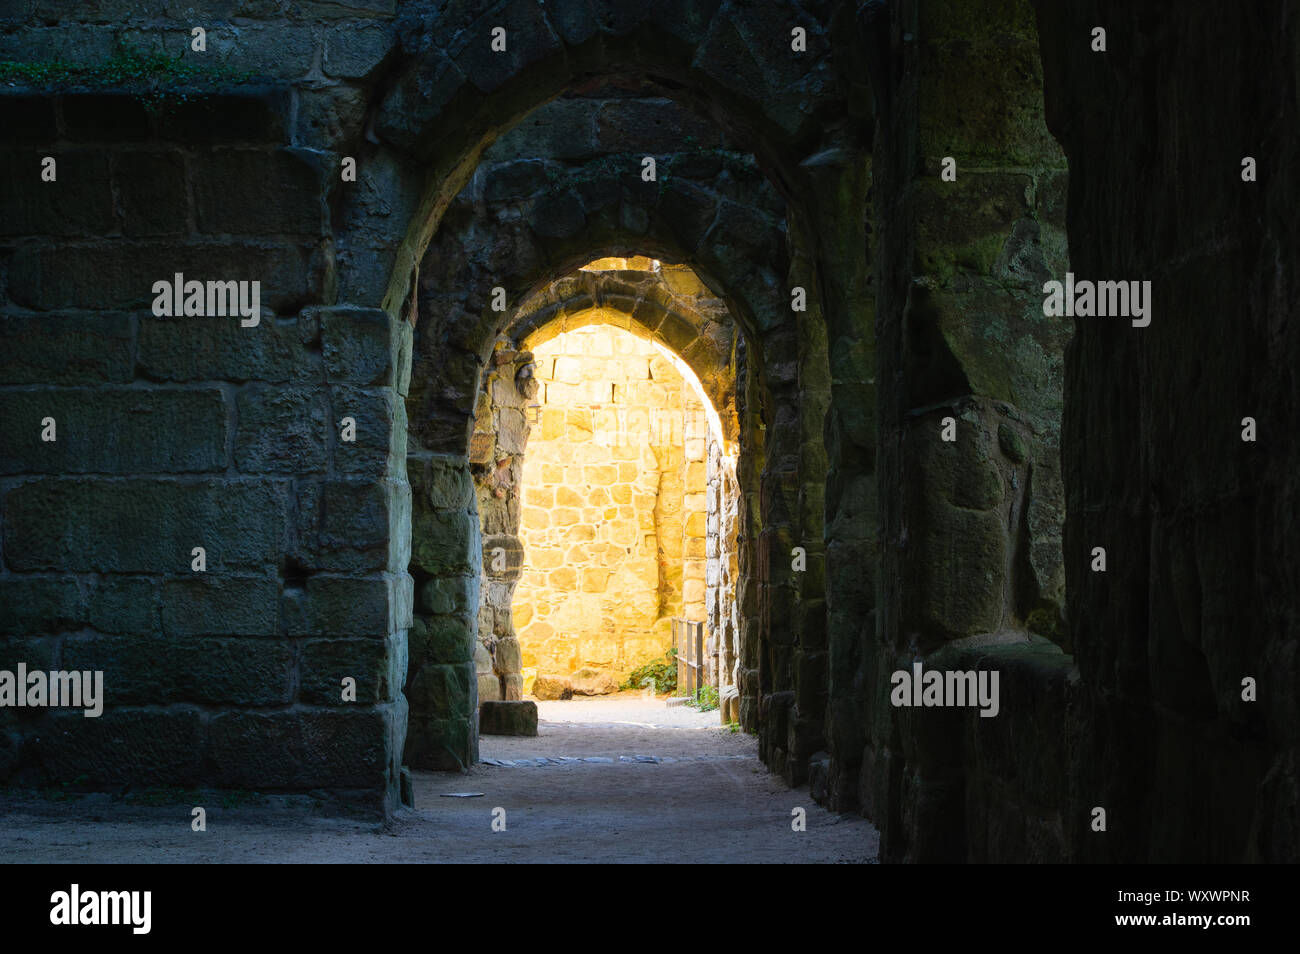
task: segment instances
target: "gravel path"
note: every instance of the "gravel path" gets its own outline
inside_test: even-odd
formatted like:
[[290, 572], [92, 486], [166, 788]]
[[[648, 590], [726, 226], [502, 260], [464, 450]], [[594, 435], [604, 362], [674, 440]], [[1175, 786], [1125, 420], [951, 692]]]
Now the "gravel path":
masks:
[[[320, 817], [298, 800], [222, 809], [219, 795], [209, 799], [207, 832], [190, 831], [191, 803], [142, 808], [103, 794], [56, 802], [11, 794], [0, 795], [0, 857], [9, 862], [286, 862], [379, 863], [532, 862], [687, 863], [734, 862], [875, 862], [878, 851], [878, 834], [864, 818], [828, 813], [813, 803], [806, 790], [790, 790], [756, 759], [756, 739], [718, 726], [716, 712], [701, 713], [627, 695], [603, 700], [541, 703], [538, 738], [482, 737], [481, 756], [499, 761], [528, 759], [531, 764], [479, 764], [465, 774], [414, 772], [415, 809], [402, 809], [388, 828]], [[806, 811], [806, 831], [791, 830], [794, 809]], [[482, 793], [474, 797], [442, 797], [454, 793]]]

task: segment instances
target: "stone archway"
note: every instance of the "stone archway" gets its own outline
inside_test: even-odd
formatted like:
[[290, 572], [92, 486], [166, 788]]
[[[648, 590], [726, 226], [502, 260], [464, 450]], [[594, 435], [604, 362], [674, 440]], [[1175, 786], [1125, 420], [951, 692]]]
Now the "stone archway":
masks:
[[[805, 673], [807, 725], [799, 743], [805, 757], [821, 744], [826, 668], [795, 664], [804, 653], [796, 634], [805, 616], [814, 634], [822, 629], [814, 618], [823, 611], [820, 574], [797, 577], [779, 561], [767, 564], [777, 581], [761, 579], [757, 547], [796, 538], [814, 555], [821, 550], [820, 484], [825, 452], [819, 439], [827, 400], [825, 338], [817, 330], [821, 314], [807, 255], [791, 261], [788, 249], [800, 247], [774, 214], [784, 203], [760, 175], [743, 181], [734, 163], [700, 162], [699, 155], [666, 156], [662, 167], [672, 175], [660, 191], [643, 188], [626, 160], [582, 160], [557, 180], [541, 164], [509, 155], [502, 168], [487, 164], [451, 206], [424, 259], [414, 312], [421, 316], [414, 358], [410, 417], [424, 455], [464, 454], [479, 383], [477, 374], [505, 320], [491, 306], [499, 288], [511, 305], [543, 289], [553, 276], [587, 261], [591, 254], [623, 254], [640, 248], [665, 260], [690, 263], [751, 333], [754, 344], [738, 351], [739, 379], [750, 383], [728, 403], [749, 410], [747, 421], [738, 416], [741, 438], [754, 450], [739, 482], [749, 505], [741, 509], [740, 602], [750, 615], [742, 640], [742, 723], [751, 731], [759, 729], [760, 695], [791, 691]], [[661, 301], [626, 288], [609, 292], [679, 348], [696, 350], [702, 361], [718, 344], [667, 318]], [[806, 599], [805, 611], [775, 625], [773, 613], [762, 613], [763, 591], [777, 589], [782, 608]], [[582, 232], [553, 228], [557, 199], [581, 203]], [[788, 309], [791, 280], [806, 280], [807, 313]], [[769, 470], [770, 486], [788, 488], [789, 501], [760, 492], [760, 472]], [[770, 739], [773, 752], [783, 752], [790, 743], [783, 723]], [[559, 300], [542, 299], [539, 310], [578, 303], [559, 291]], [[770, 445], [781, 452], [769, 462], [762, 449]], [[683, 195], [695, 213], [681, 217]], [[436, 370], [437, 390], [423, 388]], [[760, 535], [767, 524], [784, 534]], [[423, 682], [413, 661], [412, 683]], [[457, 679], [464, 686], [464, 668], [456, 667]], [[490, 262], [474, 250], [491, 249]], [[802, 234], [804, 218], [791, 219]]]
[[[522, 661], [512, 602], [525, 556], [521, 533], [523, 474], [530, 431], [529, 403], [541, 414], [547, 395], [538, 396], [533, 349], [562, 334], [587, 327], [609, 325], [654, 344], [667, 360], [654, 358], [668, 375], [678, 376], [668, 365], [679, 361], [682, 373], [697, 381], [699, 420], [693, 425], [678, 418], [675, 438], [650, 452], [650, 434], [643, 419], [639, 438], [621, 441], [619, 452], [630, 460], [654, 458], [652, 497], [685, 480], [699, 483], [687, 500], [699, 512], [684, 524], [692, 540], [683, 551], [682, 526], [677, 527], [676, 542], [661, 547], [658, 559], [673, 561], [658, 568], [668, 604], [682, 606], [683, 575], [692, 581], [694, 617], [712, 619], [711, 638], [724, 662], [715, 677], [725, 690], [734, 685], [739, 638], [734, 603], [736, 569], [733, 538], [736, 509], [735, 456], [740, 446], [723, 431], [737, 432], [733, 410], [723, 409], [730, 423], [725, 426], [706, 390], [723, 396], [734, 394], [736, 329], [723, 306], [687, 269], [647, 262], [654, 270], [590, 270], [557, 281], [521, 307], [514, 322], [499, 340], [479, 391], [469, 457], [477, 488], [483, 552], [476, 668], [481, 698], [520, 698]], [[606, 415], [634, 415], [652, 413], [635, 381], [624, 381], [625, 395], [608, 395], [582, 414], [587, 438], [604, 439], [599, 423]], [[691, 362], [675, 356], [660, 331], [665, 323], [707, 335], [708, 348], [694, 348]], [[605, 502], [621, 505], [611, 519], [634, 520], [629, 504], [643, 505], [639, 491], [633, 501], [634, 462], [617, 464], [625, 499]], [[629, 287], [659, 301], [659, 308], [624, 311], [614, 305]], [[584, 487], [582, 480], [560, 491], [572, 497], [607, 496], [607, 489]], [[555, 310], [556, 290], [581, 286], [591, 297], [560, 296], [573, 310]], [[666, 616], [655, 634], [660, 654], [665, 650]], [[659, 504], [653, 504], [654, 522], [647, 529], [654, 535], [665, 531], [658, 524]], [[664, 519], [680, 522], [680, 498]], [[549, 389], [580, 385], [566, 375]], [[682, 441], [686, 430], [694, 425], [703, 429], [689, 441]], [[541, 433], [549, 439], [552, 420], [546, 418]], [[604, 528], [585, 527], [588, 536], [604, 534]], [[615, 541], [631, 550], [632, 539]]]

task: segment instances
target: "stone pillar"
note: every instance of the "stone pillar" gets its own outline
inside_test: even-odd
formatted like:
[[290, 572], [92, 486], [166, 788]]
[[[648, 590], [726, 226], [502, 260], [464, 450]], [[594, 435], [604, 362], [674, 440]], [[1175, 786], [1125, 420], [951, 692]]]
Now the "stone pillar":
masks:
[[530, 426], [527, 412], [538, 390], [531, 352], [516, 352], [503, 335], [494, 350], [477, 399], [470, 457], [482, 530], [482, 584], [480, 590], [478, 644], [475, 651], [477, 688], [481, 700], [520, 700], [523, 694], [522, 657], [512, 615], [513, 596], [523, 565], [523, 545], [520, 538], [522, 467]]

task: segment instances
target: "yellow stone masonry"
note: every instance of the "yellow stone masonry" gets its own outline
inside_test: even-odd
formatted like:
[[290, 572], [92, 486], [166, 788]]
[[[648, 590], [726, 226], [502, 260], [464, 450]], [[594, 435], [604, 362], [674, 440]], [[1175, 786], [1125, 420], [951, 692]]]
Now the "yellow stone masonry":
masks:
[[595, 324], [554, 337], [534, 350], [540, 405], [523, 463], [522, 528], [525, 567], [514, 596], [513, 615], [526, 674], [566, 676], [584, 667], [606, 672], [620, 683], [632, 669], [665, 653], [671, 645], [670, 617], [705, 620], [706, 412], [694, 388], [652, 343], [608, 325]]

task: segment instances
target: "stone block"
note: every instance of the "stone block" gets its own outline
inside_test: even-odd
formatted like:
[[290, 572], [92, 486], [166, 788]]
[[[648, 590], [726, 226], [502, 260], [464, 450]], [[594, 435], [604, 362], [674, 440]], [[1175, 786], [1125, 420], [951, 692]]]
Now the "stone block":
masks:
[[421, 511], [417, 506], [412, 517], [412, 564], [431, 575], [467, 575], [477, 571], [475, 556], [480, 546], [480, 533], [477, 519], [471, 514], [464, 512], [441, 512]]
[[134, 150], [116, 154], [114, 161], [114, 182], [122, 213], [122, 230], [128, 236], [184, 235], [189, 231], [189, 203], [184, 156], [178, 151], [163, 152]]
[[6, 559], [13, 570], [56, 569], [67, 571], [189, 573], [192, 547], [206, 547], [208, 572], [268, 565], [279, 557], [284, 522], [282, 501], [276, 488], [264, 482], [236, 480], [171, 481], [46, 478], [25, 482], [9, 490], [4, 499], [6, 522]]
[[361, 79], [372, 73], [395, 47], [395, 32], [391, 24], [375, 22], [363, 24], [351, 24], [327, 27], [324, 34], [322, 70], [328, 76], [343, 79]]
[[546, 164], [536, 158], [511, 162], [498, 163], [487, 168], [484, 173], [483, 196], [487, 202], [499, 202], [530, 197], [549, 184]]
[[532, 687], [533, 694], [540, 700], [564, 700], [571, 699], [573, 695], [573, 689], [567, 676], [558, 676], [538, 673]]
[[423, 612], [436, 615], [451, 614], [466, 615], [471, 607], [477, 604], [479, 591], [479, 579], [471, 576], [450, 576], [430, 579], [419, 586], [419, 607]]
[[163, 705], [177, 702], [234, 706], [268, 706], [288, 704], [292, 699], [293, 652], [288, 642], [276, 640], [207, 638], [187, 639], [129, 634], [121, 636], [68, 637], [63, 647], [64, 668], [104, 672], [105, 706], [113, 708], [134, 705]]
[[237, 398], [238, 422], [234, 446], [234, 460], [237, 467], [247, 474], [272, 473], [305, 474], [322, 472], [327, 470], [330, 426], [327, 396], [324, 390], [301, 387], [286, 388], [272, 385], [254, 384], [241, 389]]
[[[226, 405], [218, 389], [96, 389], [48, 389], [40, 391], [8, 391], [0, 394], [0, 473], [183, 473], [225, 469]], [[41, 440], [46, 416], [55, 419], [56, 441]]]
[[407, 627], [410, 623], [402, 620], [398, 584], [394, 577], [407, 575], [403, 573], [377, 575], [361, 578], [317, 574], [308, 578], [304, 588], [285, 589], [283, 604], [286, 629], [289, 636], [333, 636], [384, 639], [390, 634]]
[[0, 635], [29, 636], [58, 633], [67, 630], [81, 628], [87, 616], [86, 601], [74, 577], [40, 577], [10, 576], [0, 580], [0, 605], [5, 609], [0, 615]]
[[[460, 664], [473, 658], [477, 631], [474, 621], [458, 616], [439, 616], [435, 617], [417, 617], [410, 636], [412, 660], [436, 664]], [[491, 671], [490, 659], [486, 663], [485, 671]]]
[[364, 120], [367, 98], [364, 89], [341, 85], [314, 89], [300, 89], [295, 142], [303, 147], [337, 153], [360, 132]]
[[377, 309], [322, 309], [320, 313], [321, 339], [326, 379], [330, 384], [348, 384], [378, 386], [395, 386], [396, 353], [400, 342], [401, 323], [393, 320], [387, 313]]
[[413, 661], [404, 691], [412, 712], [420, 718], [448, 719], [457, 717], [466, 718], [473, 705], [472, 684], [478, 680], [472, 663], [464, 662], [453, 664], [430, 664], [416, 665]]
[[[363, 389], [338, 386], [329, 389], [334, 419], [331, 428], [335, 469], [339, 474], [377, 476], [400, 473], [405, 464], [407, 427], [405, 403], [392, 388]], [[343, 441], [341, 420], [349, 416], [355, 421], [355, 441]]]
[[590, 101], [557, 99], [540, 106], [522, 119], [493, 145], [493, 155], [505, 161], [544, 155], [561, 161], [586, 157], [599, 151], [595, 145]]
[[343, 700], [343, 680], [350, 677], [355, 680], [355, 703], [362, 705], [395, 700], [406, 680], [407, 671], [405, 652], [401, 636], [394, 633], [383, 640], [359, 639], [310, 640], [301, 645], [298, 663], [300, 700], [313, 705], [350, 705], [354, 703]]
[[216, 380], [238, 382], [251, 381], [282, 382], [297, 380], [305, 383], [322, 381], [320, 357], [308, 346], [315, 335], [314, 324], [310, 318], [273, 319], [265, 316], [256, 327], [242, 327], [238, 318], [218, 317], [157, 318], [143, 314], [139, 320], [139, 363], [143, 372], [153, 379], [171, 381]]
[[199, 153], [195, 162], [193, 176], [196, 218], [199, 231], [210, 234], [269, 235], [318, 235], [322, 229], [323, 217], [324, 173], [320, 160], [314, 153], [284, 149], [269, 150], [215, 149]]
[[174, 244], [132, 240], [115, 240], [108, 244], [64, 246], [58, 248], [22, 247], [15, 252], [10, 262], [9, 293], [15, 303], [40, 310], [66, 308], [135, 310], [151, 308], [153, 283], [179, 272], [191, 278], [262, 282], [261, 305], [271, 309], [298, 307], [318, 296], [322, 281], [315, 246], [253, 241]]
[[58, 176], [54, 183], [41, 180], [41, 156], [29, 150], [20, 151], [5, 149], [0, 151], [0, 173], [11, 186], [0, 192], [0, 236], [46, 235], [69, 236], [103, 235], [114, 230], [114, 219], [108, 159], [102, 152], [59, 150], [56, 156]]
[[299, 709], [276, 712], [238, 711], [215, 714], [207, 725], [208, 741], [204, 761], [204, 775], [217, 787], [248, 789], [386, 789], [390, 755], [398, 743], [384, 706], [359, 706], [330, 709]]
[[100, 577], [90, 589], [88, 619], [90, 626], [102, 633], [116, 634], [139, 637], [162, 634], [162, 623], [159, 585], [155, 579], [132, 576], [109, 575]]
[[408, 528], [411, 502], [409, 486], [403, 480], [327, 480], [321, 484], [299, 483], [295, 516], [296, 559], [305, 566], [324, 571], [363, 571], [404, 570], [410, 561]]
[[105, 788], [125, 785], [194, 787], [200, 780], [203, 731], [200, 712], [192, 709], [149, 710], [108, 708], [99, 718], [86, 719], [80, 711], [58, 711], [51, 713], [48, 727], [30, 741], [44, 774], [49, 780], [80, 781], [88, 786]]
[[479, 712], [479, 721], [480, 733], [486, 735], [497, 735], [537, 737], [538, 716], [536, 703], [532, 701], [486, 701], [481, 704]]
[[590, 696], [611, 694], [618, 690], [618, 684], [614, 677], [608, 673], [589, 668], [583, 668], [571, 674], [568, 681], [574, 695]]
[[131, 379], [133, 371], [132, 347], [133, 323], [128, 315], [52, 315], [0, 315], [0, 379], [10, 385], [35, 384], [47, 385], [125, 382]]
[[464, 771], [478, 762], [474, 718], [468, 717], [441, 719], [424, 717], [412, 718], [409, 725], [403, 761], [413, 768], [440, 771]]
[[193, 573], [190, 578], [165, 580], [162, 586], [162, 629], [169, 637], [212, 636], [251, 636], [278, 637], [279, 582], [271, 577], [225, 576], [208, 573]]

